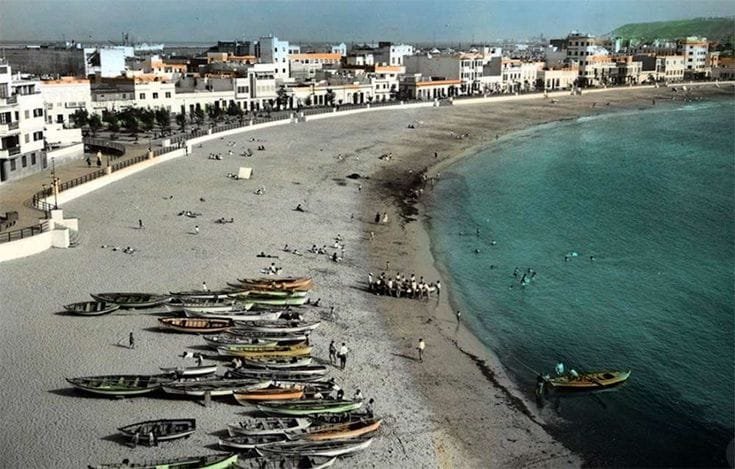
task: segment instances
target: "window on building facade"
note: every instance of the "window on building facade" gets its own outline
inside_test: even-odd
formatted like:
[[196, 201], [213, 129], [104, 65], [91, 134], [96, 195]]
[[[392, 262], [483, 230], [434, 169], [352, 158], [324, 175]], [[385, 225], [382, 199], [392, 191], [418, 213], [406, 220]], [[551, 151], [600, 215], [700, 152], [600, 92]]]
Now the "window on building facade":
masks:
[[155, 92], [152, 94], [152, 98], [154, 99], [158, 99], [158, 94], [159, 93]]
[[43, 115], [43, 110], [42, 108], [38, 108], [33, 110], [33, 116], [36, 117], [42, 117]]
[[31, 154], [31, 163], [32, 165], [36, 165], [37, 161], [36, 160], [36, 154], [35, 152]]
[[[30, 118], [30, 112], [29, 110], [25, 110], [24, 113], [25, 118], [28, 119]], [[690, 60], [691, 62], [691, 59]]]
[[25, 134], [25, 143], [29, 143], [30, 141], [30, 136], [29, 134]]
[[15, 171], [16, 169], [16, 161], [17, 160], [14, 159], [10, 160], [10, 169], [11, 171]]
[[42, 131], [38, 131], [33, 133], [33, 139], [34, 141], [38, 141], [43, 139], [43, 133]]
[[167, 98], [171, 98], [171, 92], [165, 92], [165, 97]]
[[145, 99], [145, 93], [140, 93], [139, 95], [139, 99]]
[[23, 168], [27, 167], [27, 157], [26, 155], [22, 155], [21, 159], [22, 165]]

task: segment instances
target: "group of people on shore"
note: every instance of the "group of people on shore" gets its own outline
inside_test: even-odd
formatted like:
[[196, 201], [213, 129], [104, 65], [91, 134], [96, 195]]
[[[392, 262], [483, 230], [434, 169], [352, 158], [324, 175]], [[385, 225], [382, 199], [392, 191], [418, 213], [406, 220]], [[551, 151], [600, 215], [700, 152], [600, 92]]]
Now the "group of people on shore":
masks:
[[378, 295], [419, 299], [428, 299], [432, 293], [439, 297], [441, 293], [441, 283], [438, 279], [437, 282], [427, 283], [422, 276], [417, 280], [415, 274], [408, 276], [404, 276], [399, 272], [393, 277], [387, 276], [384, 271], [376, 278], [371, 271], [368, 275], [368, 287], [370, 291]]

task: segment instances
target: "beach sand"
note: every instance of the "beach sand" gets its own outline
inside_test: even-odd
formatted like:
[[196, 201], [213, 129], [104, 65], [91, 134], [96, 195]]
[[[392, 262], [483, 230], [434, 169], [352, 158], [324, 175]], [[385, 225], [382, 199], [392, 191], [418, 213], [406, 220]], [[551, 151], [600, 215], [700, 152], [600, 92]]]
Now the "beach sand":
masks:
[[[161, 367], [188, 364], [180, 355], [184, 350], [203, 351], [204, 340], [194, 335], [161, 333], [156, 328], [158, 313], [147, 310], [123, 311], [100, 317], [78, 317], [56, 314], [64, 304], [88, 299], [89, 292], [128, 291], [162, 292], [200, 288], [203, 281], [213, 290], [238, 277], [257, 275], [271, 260], [255, 257], [260, 251], [280, 257], [273, 260], [288, 275], [313, 275], [316, 285], [311, 299], [321, 298], [319, 307], [305, 306], [306, 318], [325, 320], [312, 336], [315, 357], [327, 361], [328, 341], [345, 342], [350, 350], [346, 371], [330, 370], [350, 398], [357, 388], [376, 401], [376, 413], [384, 418], [383, 428], [372, 447], [339, 465], [363, 467], [511, 467], [580, 465], [582, 461], [547, 433], [553, 415], [541, 415], [510, 382], [501, 364], [454, 318], [449, 280], [441, 276], [431, 257], [422, 206], [407, 203], [404, 196], [418, 170], [428, 167], [431, 176], [461, 157], [515, 130], [550, 121], [630, 108], [650, 108], [652, 96], [660, 103], [672, 97], [669, 89], [640, 89], [560, 98], [556, 104], [542, 99], [479, 105], [380, 111], [259, 130], [221, 139], [194, 149], [191, 155], [152, 168], [63, 205], [65, 215], [80, 218], [80, 245], [0, 264], [2, 368], [5, 397], [0, 435], [0, 463], [4, 467], [77, 467], [92, 463], [130, 461], [217, 451], [217, 435], [248, 410], [229, 398], [215, 399], [210, 407], [184, 399], [169, 399], [164, 395], [123, 399], [89, 397], [73, 390], [63, 378], [102, 374], [153, 374]], [[199, 429], [190, 439], [163, 444], [157, 448], [128, 448], [115, 436], [117, 427], [146, 419], [196, 417]], [[389, 273], [401, 272], [443, 281], [442, 298], [423, 301], [379, 297], [365, 291], [368, 271], [378, 275], [390, 260]], [[332, 246], [338, 233], [345, 241], [344, 261], [337, 263], [306, 251], [312, 244]], [[211, 151], [226, 154], [234, 141], [234, 154], [264, 145], [253, 157], [225, 156], [222, 162], [206, 158]], [[225, 176], [243, 166], [254, 168], [252, 180], [234, 180]], [[422, 336], [427, 344], [424, 363], [416, 361], [416, 342]], [[694, 95], [732, 95], [731, 90], [709, 88], [694, 91]], [[388, 224], [374, 224], [375, 212], [388, 212]], [[177, 215], [184, 210], [203, 213], [197, 220]], [[133, 255], [111, 250], [113, 246], [135, 248]], [[137, 347], [127, 349], [127, 336], [133, 330]], [[219, 217], [234, 218], [233, 224], [214, 224]], [[282, 251], [286, 243], [304, 255]], [[450, 131], [470, 137], [454, 139]], [[392, 152], [390, 162], [378, 157]], [[300, 203], [305, 212], [293, 210]]]

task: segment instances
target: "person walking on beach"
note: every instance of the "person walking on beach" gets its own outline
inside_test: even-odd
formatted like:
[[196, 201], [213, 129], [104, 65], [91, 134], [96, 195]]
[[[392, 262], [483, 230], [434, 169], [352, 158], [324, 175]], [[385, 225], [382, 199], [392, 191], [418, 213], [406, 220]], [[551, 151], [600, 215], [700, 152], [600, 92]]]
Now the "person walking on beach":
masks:
[[135, 347], [134, 335], [132, 331], [129, 334], [129, 349], [134, 349]]
[[199, 226], [197, 225], [195, 225], [194, 229], [194, 233], [197, 234], [199, 234]]
[[205, 281], [203, 281], [202, 284], [202, 291], [207, 292], [209, 291], [208, 287]]
[[377, 212], [375, 218], [375, 223], [378, 224], [380, 223], [381, 219], [381, 217], [380, 212]]
[[330, 364], [335, 365], [336, 363], [337, 354], [337, 350], [336, 345], [334, 340], [332, 340], [329, 345], [329, 356]]
[[139, 219], [138, 221], [139, 229], [142, 229], [143, 228], [143, 224], [142, 219]]
[[439, 280], [438, 279], [435, 285], [436, 289], [437, 297], [439, 297], [441, 293], [441, 284]]
[[367, 416], [370, 418], [374, 418], [374, 399], [370, 398], [365, 407]]
[[420, 362], [423, 362], [423, 355], [425, 348], [425, 343], [423, 338], [420, 338], [417, 347], [419, 359]]
[[344, 342], [343, 342], [341, 346], [337, 355], [339, 359], [340, 363], [340, 370], [344, 370], [346, 363], [348, 351], [349, 351]]
[[457, 321], [459, 324], [461, 317], [461, 311], [457, 310], [456, 315]]

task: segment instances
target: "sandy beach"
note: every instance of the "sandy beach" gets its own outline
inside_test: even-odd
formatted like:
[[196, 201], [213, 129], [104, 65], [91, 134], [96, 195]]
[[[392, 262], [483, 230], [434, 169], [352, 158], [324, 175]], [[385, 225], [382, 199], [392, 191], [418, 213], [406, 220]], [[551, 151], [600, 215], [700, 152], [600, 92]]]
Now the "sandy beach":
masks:
[[[63, 304], [90, 299], [89, 292], [131, 291], [162, 292], [200, 288], [203, 281], [213, 290], [238, 277], [255, 276], [273, 260], [284, 275], [312, 275], [316, 284], [311, 300], [321, 299], [318, 307], [305, 306], [306, 319], [324, 319], [312, 336], [313, 356], [328, 363], [328, 341], [345, 342], [350, 350], [346, 370], [330, 370], [350, 398], [357, 389], [376, 402], [376, 413], [384, 418], [383, 428], [370, 449], [339, 463], [338, 467], [553, 467], [582, 465], [582, 460], [548, 434], [554, 415], [540, 412], [515, 388], [500, 364], [454, 316], [450, 280], [443, 277], [432, 259], [423, 205], [405, 198], [418, 172], [426, 169], [431, 178], [456, 160], [530, 125], [600, 113], [667, 105], [673, 95], [670, 89], [629, 89], [562, 97], [556, 102], [540, 99], [475, 105], [379, 111], [246, 132], [198, 147], [189, 155], [132, 176], [62, 206], [66, 215], [80, 218], [80, 245], [70, 250], [53, 249], [31, 257], [0, 264], [3, 382], [6, 392], [0, 441], [0, 463], [5, 467], [79, 467], [87, 464], [215, 452], [218, 434], [248, 410], [230, 398], [215, 399], [209, 408], [198, 402], [158, 395], [126, 399], [91, 398], [71, 389], [64, 377], [106, 374], [154, 374], [162, 367], [186, 364], [182, 351], [203, 351], [204, 341], [195, 335], [161, 333], [157, 327], [157, 311], [123, 311], [100, 317], [76, 317], [58, 314]], [[125, 446], [116, 436], [118, 427], [149, 418], [197, 418], [198, 430], [191, 438], [151, 448]], [[442, 279], [442, 296], [425, 301], [379, 297], [367, 292], [367, 272], [419, 274], [431, 282]], [[329, 255], [338, 233], [345, 242], [344, 261], [336, 263], [327, 256], [308, 253], [308, 247], [326, 245]], [[691, 91], [694, 97], [732, 96], [732, 89], [708, 87]], [[226, 176], [244, 166], [254, 168], [251, 180], [234, 180]], [[418, 362], [415, 347], [420, 336], [428, 343], [423, 364]], [[259, 144], [266, 147], [247, 159], [236, 155]], [[375, 224], [375, 212], [388, 213], [388, 224]], [[177, 215], [186, 209], [203, 214], [197, 220]], [[127, 336], [135, 333], [136, 349], [127, 349]], [[222, 161], [207, 159], [211, 152], [225, 154]], [[214, 223], [220, 217], [235, 219], [230, 225]], [[279, 257], [272, 260], [255, 257], [261, 252]], [[283, 251], [284, 245], [298, 249], [302, 255]], [[133, 255], [111, 249], [133, 247]]]

